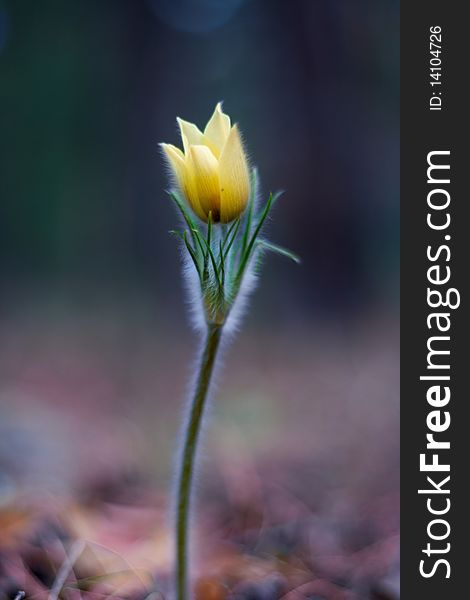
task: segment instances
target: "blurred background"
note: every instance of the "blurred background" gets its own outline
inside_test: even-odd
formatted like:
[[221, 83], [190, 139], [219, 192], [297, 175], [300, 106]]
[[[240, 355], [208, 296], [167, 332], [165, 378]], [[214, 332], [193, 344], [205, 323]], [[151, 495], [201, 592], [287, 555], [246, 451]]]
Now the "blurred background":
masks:
[[127, 573], [124, 582], [105, 582], [124, 597], [147, 597], [155, 576], [164, 590], [169, 567], [168, 490], [178, 425], [197, 342], [189, 326], [176, 241], [168, 233], [176, 222], [158, 142], [179, 143], [175, 119], [178, 115], [203, 127], [218, 100], [241, 128], [251, 160], [260, 170], [263, 192], [285, 189], [269, 224], [270, 239], [301, 254], [302, 266], [269, 255], [242, 331], [227, 354], [207, 431], [199, 476], [198, 598], [338, 598], [398, 598], [398, 525], [399, 4], [397, 0], [192, 0], [0, 1], [0, 530], [0, 599], [14, 597], [16, 588], [45, 599], [76, 540], [86, 541], [59, 597], [69, 598], [82, 580], [112, 572]]

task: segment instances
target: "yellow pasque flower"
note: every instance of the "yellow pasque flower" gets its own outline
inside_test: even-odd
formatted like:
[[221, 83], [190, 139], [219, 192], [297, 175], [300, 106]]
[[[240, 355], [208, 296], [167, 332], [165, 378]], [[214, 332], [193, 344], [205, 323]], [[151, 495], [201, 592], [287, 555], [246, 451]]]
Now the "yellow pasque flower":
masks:
[[202, 133], [195, 124], [177, 118], [183, 143], [184, 153], [178, 148], [170, 144], [160, 144], [170, 166], [176, 183], [194, 212], [202, 221], [208, 221], [211, 212], [213, 222], [226, 223], [235, 219], [243, 212], [247, 204], [250, 190], [249, 169], [237, 125], [231, 126], [230, 117], [223, 113], [220, 101]]

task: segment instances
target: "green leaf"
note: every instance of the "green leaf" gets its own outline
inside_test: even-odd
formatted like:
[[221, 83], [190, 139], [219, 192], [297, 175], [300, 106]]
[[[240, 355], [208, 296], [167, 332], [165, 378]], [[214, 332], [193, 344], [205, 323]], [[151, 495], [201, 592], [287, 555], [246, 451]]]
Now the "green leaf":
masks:
[[224, 258], [223, 243], [221, 239], [219, 242], [219, 266], [221, 274], [221, 278], [222, 286], [224, 285], [225, 281], [225, 271]]
[[193, 261], [200, 280], [202, 285], [202, 276], [199, 263], [198, 258], [195, 252], [195, 251], [189, 242], [187, 238], [187, 232], [185, 231], [183, 235], [183, 240], [190, 255]]
[[298, 264], [300, 264], [301, 260], [299, 256], [287, 249], [283, 247], [269, 242], [265, 240], [258, 240], [257, 245], [268, 251], [270, 251], [286, 257]]
[[[224, 244], [223, 259], [225, 260], [233, 244], [237, 234], [239, 228], [241, 223], [240, 219], [237, 219], [230, 229], [225, 240]], [[231, 236], [230, 238], [229, 240], [229, 236]], [[225, 246], [226, 243], [226, 248]]]
[[240, 218], [238, 218], [225, 230], [224, 228], [223, 242], [224, 248], [227, 243], [234, 229], [239, 227], [240, 222]]
[[247, 246], [250, 233], [254, 208], [258, 185], [258, 176], [257, 169], [253, 167], [251, 175], [251, 183], [250, 196], [249, 203], [247, 211], [245, 224], [245, 228], [242, 240], [242, 255], [244, 254]]
[[207, 232], [207, 244], [210, 248], [211, 243], [212, 231], [212, 227], [213, 223], [212, 218], [212, 211], [209, 211], [208, 219]]
[[179, 239], [183, 240], [183, 234], [181, 231], [175, 230], [169, 230], [169, 234], [179, 238]]
[[273, 205], [283, 192], [277, 192], [276, 194], [270, 193], [268, 200], [260, 216], [258, 223], [242, 256], [236, 278], [239, 283], [250, 258], [254, 245], [264, 223]]
[[216, 260], [213, 253], [208, 241], [210, 238], [208, 232], [208, 239], [205, 238], [198, 230], [194, 230], [195, 235], [201, 240], [207, 249], [207, 253], [211, 261], [216, 279], [220, 290], [222, 287], [219, 274], [217, 265]]
[[[201, 239], [203, 237], [198, 230], [197, 231], [196, 229], [191, 232], [196, 243], [200, 250], [204, 260], [204, 265], [206, 265], [207, 257], [205, 246], [202, 244]], [[199, 235], [195, 235], [196, 231]]]
[[193, 218], [190, 211], [187, 206], [185, 202], [174, 190], [170, 190], [168, 193], [177, 206], [181, 213], [191, 233], [192, 238], [194, 246], [196, 246], [196, 241], [192, 231], [196, 230], [200, 231], [196, 222]]

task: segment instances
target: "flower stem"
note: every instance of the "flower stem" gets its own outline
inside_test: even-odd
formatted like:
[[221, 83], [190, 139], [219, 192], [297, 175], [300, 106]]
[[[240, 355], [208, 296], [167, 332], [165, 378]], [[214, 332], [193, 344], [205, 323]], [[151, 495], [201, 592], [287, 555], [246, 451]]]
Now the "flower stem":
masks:
[[219, 324], [208, 324], [207, 335], [201, 359], [195, 392], [190, 407], [190, 412], [184, 433], [184, 443], [179, 470], [179, 477], [177, 483], [176, 514], [176, 600], [188, 600], [188, 526], [192, 486], [197, 445], [209, 387], [218, 350], [223, 326]]

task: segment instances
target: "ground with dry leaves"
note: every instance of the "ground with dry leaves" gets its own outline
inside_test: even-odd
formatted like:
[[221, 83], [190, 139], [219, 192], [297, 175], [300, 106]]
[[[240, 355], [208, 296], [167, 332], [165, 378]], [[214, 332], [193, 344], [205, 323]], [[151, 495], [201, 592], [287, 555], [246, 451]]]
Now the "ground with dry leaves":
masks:
[[[398, 371], [393, 333], [395, 324], [381, 321], [362, 324], [344, 335], [313, 331], [264, 330], [240, 336], [226, 358], [206, 435], [198, 481], [194, 539], [194, 577], [197, 600], [398, 600]], [[28, 599], [163, 599], [169, 584], [171, 536], [168, 517], [172, 454], [193, 348], [191, 335], [183, 329], [175, 342], [161, 324], [120, 320], [114, 315], [98, 315], [94, 324], [67, 319], [53, 326], [44, 319], [33, 323], [11, 318], [2, 328], [0, 444], [0, 600], [13, 599], [23, 589]]]

